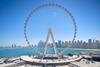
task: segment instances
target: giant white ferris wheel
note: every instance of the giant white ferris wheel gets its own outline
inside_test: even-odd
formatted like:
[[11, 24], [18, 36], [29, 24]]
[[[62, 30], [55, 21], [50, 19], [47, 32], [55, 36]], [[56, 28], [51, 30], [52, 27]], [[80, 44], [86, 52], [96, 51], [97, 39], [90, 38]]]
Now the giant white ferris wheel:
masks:
[[65, 11], [67, 17], [69, 14], [69, 16], [72, 21], [74, 31], [73, 36], [72, 42], [75, 41], [76, 36], [77, 32], [77, 28], [75, 19], [71, 12], [67, 10], [68, 9], [63, 6], [58, 4], [52, 3], [47, 3], [42, 5], [41, 5], [37, 7], [30, 12], [26, 18], [24, 25], [24, 34], [26, 42], [29, 46], [31, 45], [29, 39], [28, 41], [27, 31], [27, 27], [30, 19], [33, 14], [38, 11], [44, 8], [45, 7], [53, 7], [51, 8], [55, 7], [60, 9], [64, 11]]
[[[26, 56], [22, 56], [21, 59], [23, 59], [23, 60], [28, 62], [32, 64], [36, 63], [37, 64], [46, 65], [50, 64], [50, 65], [54, 64], [52, 65], [58, 64], [56, 65], [61, 64], [63, 64], [78, 60], [82, 59], [81, 58], [81, 56], [77, 56], [77, 55], [72, 57], [71, 56], [69, 60], [68, 56], [64, 56], [62, 57], [57, 53], [56, 49], [55, 42], [53, 34], [51, 27], [48, 29], [48, 32], [45, 44], [45, 49], [44, 53], [42, 57], [42, 59], [38, 59], [40, 58], [35, 56], [32, 57]], [[66, 15], [69, 15], [70, 19], [71, 18], [73, 26], [74, 31], [73, 36], [72, 42], [74, 42], [76, 37], [77, 32], [77, 28], [75, 19], [72, 14], [72, 13], [67, 10], [66, 8], [61, 5], [53, 3], [47, 3], [42, 5], [41, 5], [32, 10], [26, 18], [24, 26], [24, 33], [25, 39], [28, 45], [30, 46], [31, 45], [29, 39], [28, 41], [27, 32], [27, 26], [32, 15], [36, 12], [44, 8], [45, 7], [55, 7], [60, 9], [64, 11], [65, 11]], [[50, 54], [49, 56], [47, 55], [46, 54], [48, 42], [50, 35], [53, 43], [53, 46], [55, 54], [52, 54], [52, 57]], [[50, 58], [56, 59], [55, 60], [55, 61], [51, 59]], [[32, 58], [34, 57], [34, 59]], [[29, 59], [26, 59], [27, 58]]]

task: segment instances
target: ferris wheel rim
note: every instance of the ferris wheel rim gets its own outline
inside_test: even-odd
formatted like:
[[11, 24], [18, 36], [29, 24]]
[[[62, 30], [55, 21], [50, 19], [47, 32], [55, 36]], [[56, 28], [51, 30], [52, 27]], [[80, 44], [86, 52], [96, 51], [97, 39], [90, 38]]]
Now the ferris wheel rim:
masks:
[[24, 25], [24, 35], [26, 42], [30, 47], [31, 45], [28, 39], [27, 34], [27, 25], [29, 20], [34, 13], [42, 8], [47, 7], [56, 7], [61, 9], [65, 11], [70, 17], [72, 21], [74, 28], [74, 33], [73, 37], [72, 42], [74, 42], [76, 37], [77, 32], [77, 28], [75, 19], [71, 12], [67, 10], [68, 9], [63, 6], [58, 4], [52, 3], [45, 3], [47, 4], [43, 4], [37, 7], [30, 12], [26, 18]]

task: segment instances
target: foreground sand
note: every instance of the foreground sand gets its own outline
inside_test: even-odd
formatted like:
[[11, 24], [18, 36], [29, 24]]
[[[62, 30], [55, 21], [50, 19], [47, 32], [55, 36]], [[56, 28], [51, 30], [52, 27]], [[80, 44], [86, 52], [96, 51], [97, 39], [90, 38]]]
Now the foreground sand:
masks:
[[[100, 67], [100, 62], [92, 61], [90, 61], [86, 59], [82, 59], [79, 61], [71, 62], [70, 64], [59, 66], [55, 66], [58, 67]], [[43, 67], [41, 66], [32, 65], [28, 64], [25, 64], [24, 61], [21, 61], [17, 59], [17, 60], [12, 63], [10, 63], [4, 64], [6, 63], [0, 64], [0, 67]], [[23, 63], [21, 65], [19, 64], [18, 66], [18, 63]], [[49, 66], [47, 67], [51, 67], [53, 66]]]

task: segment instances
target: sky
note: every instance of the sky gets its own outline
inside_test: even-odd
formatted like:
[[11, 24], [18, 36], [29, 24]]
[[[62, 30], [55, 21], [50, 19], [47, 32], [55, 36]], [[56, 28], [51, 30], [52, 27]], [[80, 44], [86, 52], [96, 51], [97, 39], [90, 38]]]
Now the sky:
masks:
[[[56, 3], [65, 7], [69, 11], [71, 12], [74, 17], [76, 21], [77, 27], [77, 35], [76, 40], [81, 40], [86, 41], [90, 38], [93, 39], [100, 40], [100, 0], [0, 0], [0, 46], [9, 46], [13, 44], [21, 45], [22, 46], [26, 45], [25, 39], [24, 36], [24, 26], [25, 20], [29, 13], [33, 10], [40, 5], [47, 3]], [[45, 41], [47, 36], [48, 28], [51, 27], [54, 35], [55, 41], [59, 40], [66, 41], [66, 40], [68, 41], [73, 39], [73, 35], [74, 31], [73, 23], [71, 19], [68, 14], [65, 14], [65, 13], [62, 9], [53, 7], [45, 7], [38, 11], [33, 14], [32, 15], [28, 23], [27, 34], [28, 40], [29, 40], [31, 44], [35, 44], [39, 41], [41, 40]]]

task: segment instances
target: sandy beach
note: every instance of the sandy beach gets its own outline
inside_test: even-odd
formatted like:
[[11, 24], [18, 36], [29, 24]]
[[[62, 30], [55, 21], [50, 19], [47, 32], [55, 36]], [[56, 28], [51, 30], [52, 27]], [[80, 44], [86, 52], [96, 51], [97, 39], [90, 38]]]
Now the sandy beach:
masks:
[[[56, 66], [46, 66], [49, 67], [100, 67], [100, 62], [88, 60], [86, 59], [80, 59], [82, 60], [78, 61], [71, 62], [68, 64]], [[26, 61], [20, 60], [19, 56], [18, 58], [12, 58], [8, 59], [11, 60], [9, 61], [14, 60], [13, 62], [9, 63], [1, 63], [0, 66], [1, 67], [42, 67], [44, 66], [37, 65], [33, 65], [26, 63], [24, 62]], [[4, 60], [6, 60], [2, 58], [2, 62]], [[1, 59], [0, 61], [1, 62]]]

